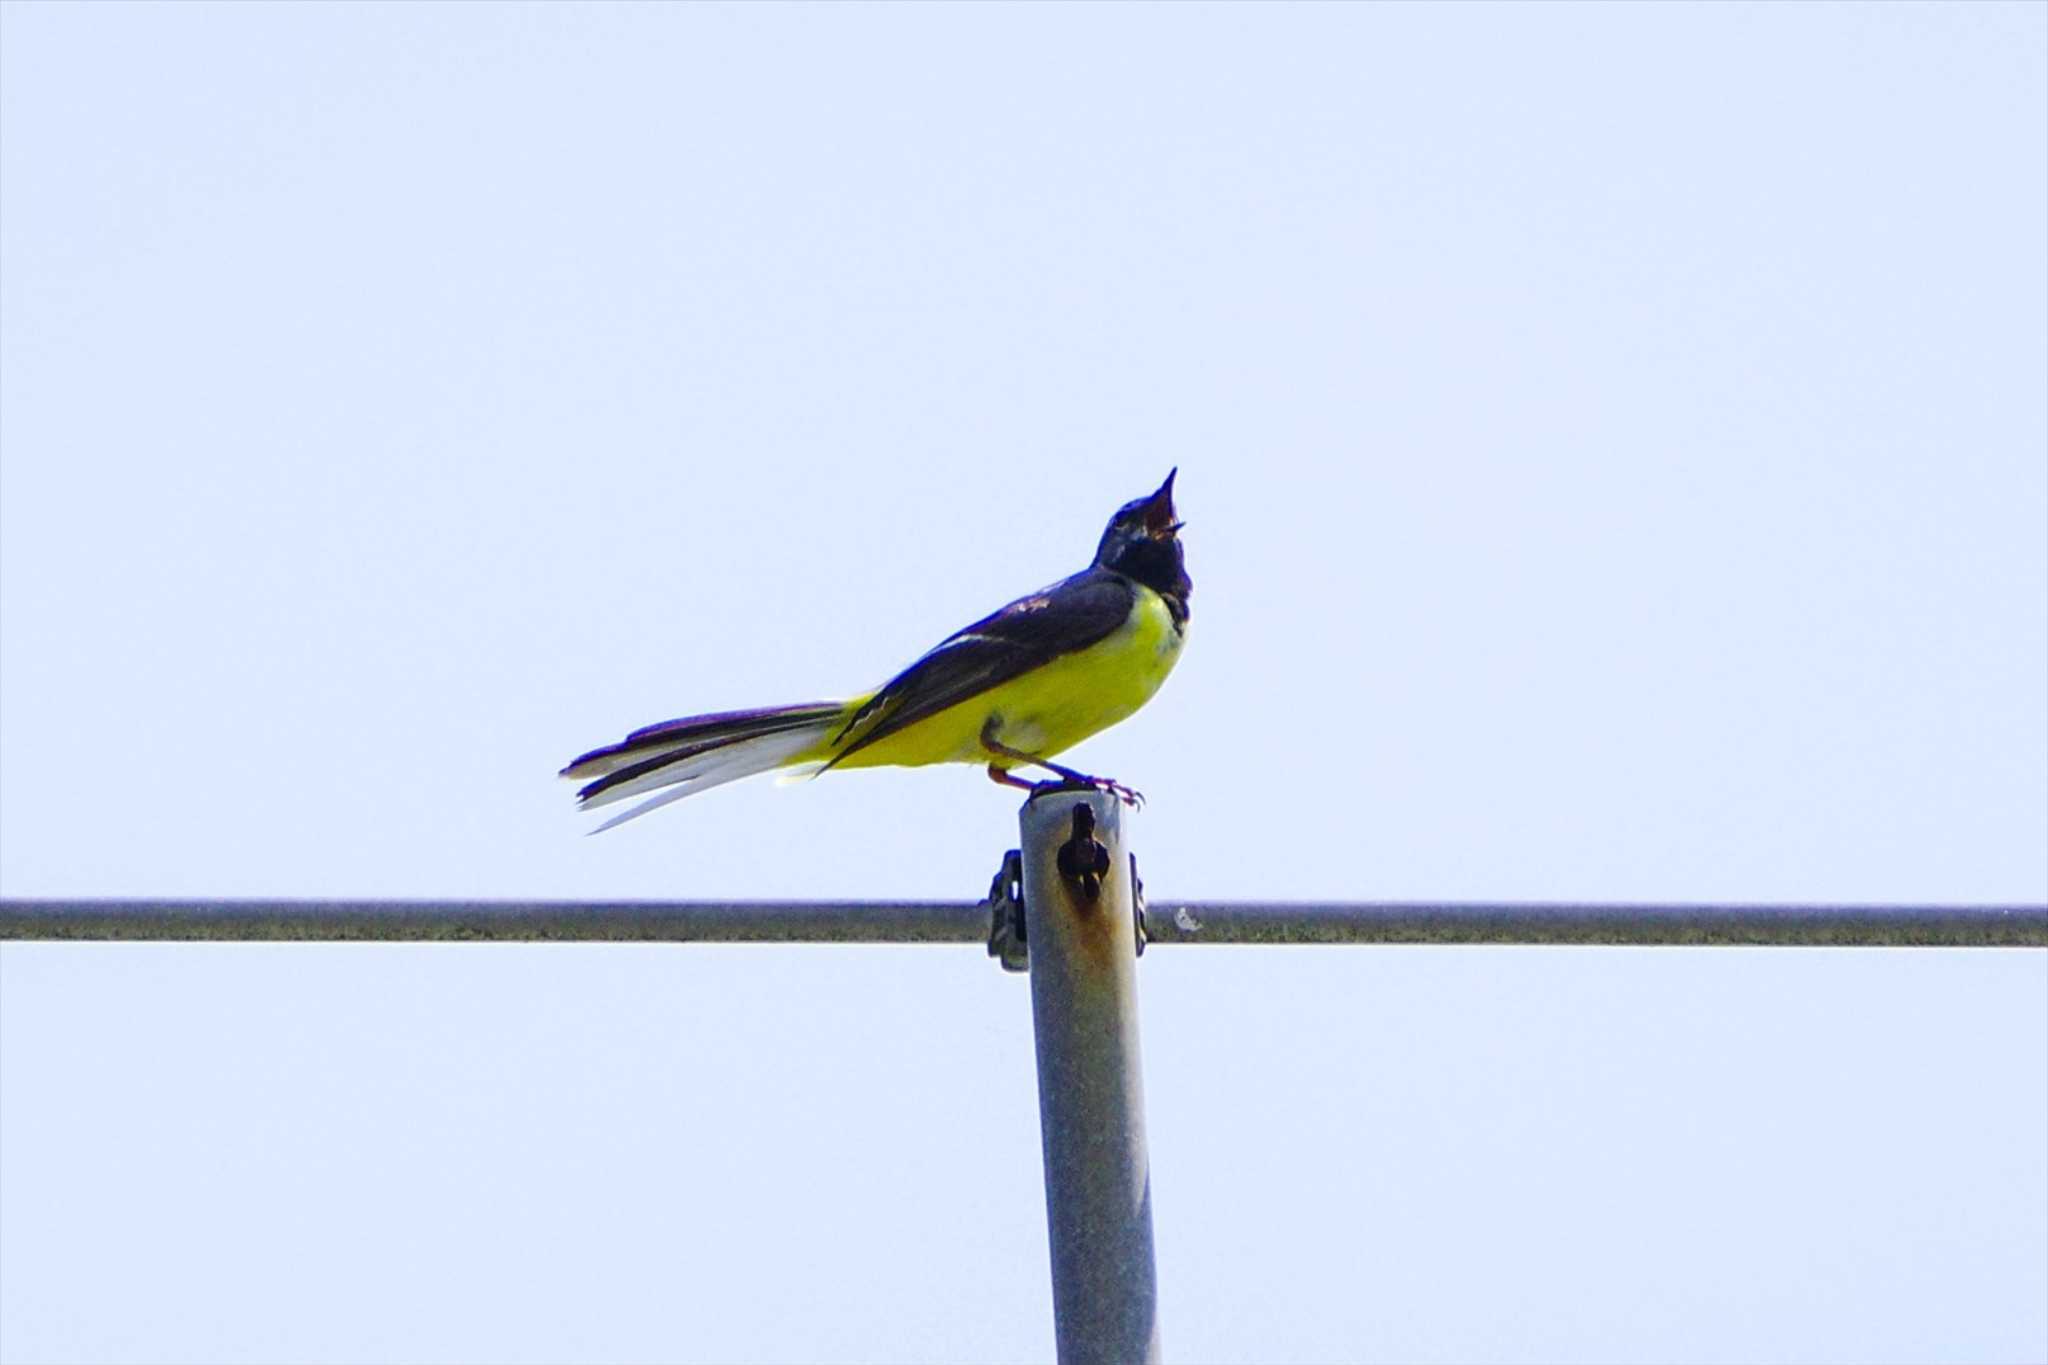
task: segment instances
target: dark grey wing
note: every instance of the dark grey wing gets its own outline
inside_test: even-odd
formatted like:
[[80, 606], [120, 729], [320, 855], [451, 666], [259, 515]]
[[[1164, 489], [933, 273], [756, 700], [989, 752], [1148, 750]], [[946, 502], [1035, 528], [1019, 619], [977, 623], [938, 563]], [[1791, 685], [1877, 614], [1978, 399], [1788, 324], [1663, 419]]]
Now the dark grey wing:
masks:
[[877, 741], [1055, 659], [1101, 641], [1126, 622], [1134, 605], [1135, 589], [1122, 575], [1092, 568], [1007, 605], [950, 636], [884, 685], [849, 721], [835, 741], [845, 744], [826, 767]]

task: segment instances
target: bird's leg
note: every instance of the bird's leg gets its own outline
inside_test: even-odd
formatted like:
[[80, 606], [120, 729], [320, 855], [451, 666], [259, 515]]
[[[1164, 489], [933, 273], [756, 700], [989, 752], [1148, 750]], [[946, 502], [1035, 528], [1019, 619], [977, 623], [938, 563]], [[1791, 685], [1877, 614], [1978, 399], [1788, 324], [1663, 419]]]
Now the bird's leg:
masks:
[[992, 780], [1008, 785], [1023, 787], [1036, 791], [1042, 787], [1073, 786], [1099, 790], [1114, 795], [1125, 804], [1137, 808], [1143, 805], [1143, 794], [1115, 780], [1088, 775], [1003, 744], [995, 737], [1000, 718], [992, 716], [983, 727], [980, 737], [983, 748], [1000, 758], [1041, 768], [1054, 773], [1061, 779], [1060, 783], [1031, 784], [1012, 777], [1007, 769], [991, 763], [989, 770]]
[[1083, 785], [1094, 785], [1103, 780], [1043, 759], [1033, 759], [1036, 765], [1054, 773], [1070, 784]]
[[1135, 808], [1143, 806], [1143, 794], [1115, 780], [1085, 774], [1073, 769], [1042, 759], [1032, 759], [1031, 762], [1056, 774], [1067, 784], [1090, 787], [1113, 794], [1126, 804]]
[[1036, 790], [1039, 785], [1013, 776], [1009, 770], [992, 763], [987, 768], [989, 778], [996, 783], [1032, 791]]

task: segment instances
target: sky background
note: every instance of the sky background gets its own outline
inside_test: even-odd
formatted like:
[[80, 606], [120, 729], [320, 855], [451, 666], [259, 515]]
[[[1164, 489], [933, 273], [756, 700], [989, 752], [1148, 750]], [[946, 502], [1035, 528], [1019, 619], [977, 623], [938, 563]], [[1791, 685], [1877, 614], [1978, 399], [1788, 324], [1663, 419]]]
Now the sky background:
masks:
[[[1015, 796], [960, 768], [725, 788], [594, 840], [553, 772], [573, 754], [670, 715], [855, 692], [994, 605], [1082, 566], [1110, 510], [1179, 465], [1195, 617], [1181, 667], [1147, 711], [1074, 755], [1150, 796], [1129, 836], [1159, 897], [1970, 901], [2048, 900], [2048, 8], [2033, 4], [1174, 7], [6, 6], [0, 12], [0, 882], [5, 895], [978, 898], [1015, 833]], [[1052, 1351], [1028, 990], [973, 948], [10, 946], [0, 951], [0, 1357], [8, 1361], [1024, 1361]], [[1165, 1346], [1177, 1361], [2037, 1361], [2048, 1357], [2048, 953], [1405, 949], [1156, 951], [1140, 969]]]

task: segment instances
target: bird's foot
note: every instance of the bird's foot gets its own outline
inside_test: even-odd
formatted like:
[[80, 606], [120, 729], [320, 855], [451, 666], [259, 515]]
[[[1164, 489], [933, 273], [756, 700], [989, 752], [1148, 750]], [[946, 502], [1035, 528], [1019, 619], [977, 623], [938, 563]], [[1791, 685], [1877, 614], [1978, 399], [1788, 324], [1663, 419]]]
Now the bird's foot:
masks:
[[1113, 795], [1125, 805], [1134, 809], [1142, 808], [1145, 799], [1142, 793], [1118, 781], [1074, 772], [1063, 772], [1059, 780], [1037, 783], [1032, 787], [1033, 795], [1063, 791], [1086, 790], [1098, 791]]
[[[996, 737], [1001, 718], [992, 716], [981, 731], [981, 744], [996, 760], [988, 765], [988, 774], [993, 781], [1003, 785], [1028, 788], [1034, 796], [1054, 791], [1091, 790], [1108, 793], [1133, 809], [1142, 808], [1144, 801], [1142, 793], [1116, 780], [1092, 776], [1005, 745]], [[1010, 769], [1017, 764], [1033, 766], [1057, 774], [1059, 781], [1032, 783], [1014, 776]]]
[[1143, 807], [1145, 798], [1141, 792], [1124, 784], [1111, 779], [1096, 779], [1096, 785], [1102, 790], [1117, 797], [1121, 802], [1135, 810]]

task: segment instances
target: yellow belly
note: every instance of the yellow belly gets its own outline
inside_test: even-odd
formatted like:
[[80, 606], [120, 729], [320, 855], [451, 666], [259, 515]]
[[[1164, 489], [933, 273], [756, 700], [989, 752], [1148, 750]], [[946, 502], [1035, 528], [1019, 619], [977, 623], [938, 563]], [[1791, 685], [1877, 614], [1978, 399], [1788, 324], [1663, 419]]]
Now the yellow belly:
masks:
[[[991, 717], [997, 718], [996, 739], [1005, 746], [1042, 758], [1052, 757], [1136, 712], [1156, 691], [1177, 660], [1183, 640], [1162, 597], [1140, 585], [1132, 611], [1125, 623], [1109, 636], [1086, 649], [1069, 654], [923, 720], [850, 755], [837, 766], [850, 768], [889, 765], [914, 766], [945, 762], [987, 763], [992, 759], [981, 740]], [[856, 707], [866, 698], [855, 698], [848, 706]]]

